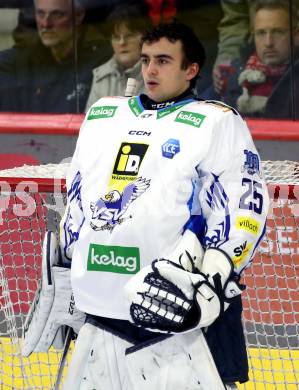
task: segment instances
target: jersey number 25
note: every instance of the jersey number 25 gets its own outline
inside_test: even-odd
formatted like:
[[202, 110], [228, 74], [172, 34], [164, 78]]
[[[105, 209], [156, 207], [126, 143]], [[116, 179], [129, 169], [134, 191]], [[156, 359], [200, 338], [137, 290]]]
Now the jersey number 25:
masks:
[[243, 178], [242, 181], [242, 186], [246, 188], [246, 189], [245, 193], [241, 196], [240, 203], [239, 205], [240, 209], [252, 210], [258, 214], [262, 214], [263, 201], [263, 197], [261, 193], [258, 191], [262, 189], [262, 187], [261, 183], [252, 180], [247, 178]]

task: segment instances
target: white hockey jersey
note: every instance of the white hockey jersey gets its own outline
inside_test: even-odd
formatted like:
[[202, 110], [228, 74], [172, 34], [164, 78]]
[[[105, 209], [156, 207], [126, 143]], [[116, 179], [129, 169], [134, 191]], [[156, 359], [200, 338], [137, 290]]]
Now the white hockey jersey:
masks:
[[261, 162], [245, 122], [235, 111], [220, 103], [190, 100], [182, 101], [161, 109], [147, 110], [143, 107], [139, 97], [125, 98], [112, 97], [100, 99], [90, 109], [82, 125], [67, 180], [68, 198], [67, 210], [61, 224], [61, 245], [64, 256], [72, 260], [72, 284], [77, 308], [93, 315], [129, 320], [129, 310], [123, 294], [123, 287], [130, 277], [157, 258], [167, 258], [178, 244], [185, 228], [196, 232], [203, 246], [217, 248], [227, 253], [233, 261], [236, 273], [240, 273], [248, 265], [264, 231], [268, 204], [268, 192], [262, 175]]

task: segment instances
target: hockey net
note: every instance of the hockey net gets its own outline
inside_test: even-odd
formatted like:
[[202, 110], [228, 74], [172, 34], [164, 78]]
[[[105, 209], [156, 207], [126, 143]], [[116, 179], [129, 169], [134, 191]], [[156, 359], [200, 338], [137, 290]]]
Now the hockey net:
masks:
[[[65, 208], [65, 174], [68, 167], [68, 163], [64, 164], [33, 167], [28, 166], [0, 172], [0, 306], [0, 389], [8, 390], [17, 389], [52, 389], [54, 384], [61, 353], [52, 349], [47, 353], [34, 353], [28, 359], [21, 356], [21, 336], [24, 320], [34, 296], [40, 277], [41, 251], [41, 243], [46, 230], [58, 231], [59, 221]], [[243, 320], [250, 365], [250, 381], [242, 385], [238, 385], [240, 389], [283, 389], [294, 390], [299, 388], [299, 294], [298, 290], [299, 240], [299, 164], [291, 161], [264, 161], [264, 169], [271, 199], [271, 204], [267, 222], [266, 234], [255, 256], [252, 266], [245, 271], [243, 278], [247, 288], [243, 295]]]

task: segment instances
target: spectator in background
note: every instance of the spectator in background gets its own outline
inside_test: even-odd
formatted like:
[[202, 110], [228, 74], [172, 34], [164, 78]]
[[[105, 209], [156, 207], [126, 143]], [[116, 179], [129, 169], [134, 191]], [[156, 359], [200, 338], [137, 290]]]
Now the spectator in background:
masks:
[[144, 88], [141, 72], [140, 53], [140, 38], [145, 29], [150, 26], [150, 20], [147, 16], [146, 10], [143, 6], [132, 3], [125, 6], [121, 6], [115, 9], [111, 14], [108, 19], [111, 31], [111, 43], [114, 54], [107, 62], [93, 70], [93, 81], [86, 107], [86, 111], [97, 100], [105, 96], [119, 96], [124, 94], [128, 78], [134, 78], [137, 82], [137, 87], [136, 94], [142, 92]]
[[[92, 69], [109, 58], [111, 51], [107, 52], [104, 39], [99, 39], [98, 44], [88, 42], [87, 30], [83, 24], [85, 12], [79, 0], [74, 0], [74, 15], [72, 11], [72, 0], [34, 0], [35, 16], [38, 34], [38, 39], [31, 44], [17, 45], [13, 48], [0, 53], [0, 111], [70, 113], [83, 112], [85, 107], [92, 79]], [[74, 41], [77, 45], [75, 51]]]
[[[232, 63], [233, 67], [236, 71], [229, 79], [225, 90], [221, 96], [209, 96], [212, 98], [219, 98], [232, 106], [236, 107], [243, 115], [259, 117], [290, 117], [290, 108], [281, 109], [282, 100], [287, 100], [291, 90], [289, 78], [290, 50], [290, 41], [289, 39], [290, 29], [288, 6], [288, 0], [257, 0], [255, 6], [253, 21], [254, 50], [250, 55]], [[299, 31], [297, 24], [297, 12], [293, 12], [293, 24], [295, 27], [293, 30], [294, 43], [297, 40]], [[288, 91], [284, 97], [281, 92], [286, 83], [288, 83]], [[268, 109], [271, 102], [272, 111]], [[272, 103], [274, 98], [276, 102], [276, 105]], [[296, 76], [299, 78], [299, 71]]]
[[[220, 22], [218, 27], [219, 33], [218, 51], [213, 70], [213, 83], [215, 91], [220, 94], [222, 93], [225, 86], [225, 78], [231, 74], [233, 70], [231, 64], [232, 61], [240, 58], [243, 50], [253, 43], [251, 31], [251, 28], [255, 12], [255, 0], [221, 0], [221, 5], [223, 12], [223, 17]], [[299, 1], [297, 0], [293, 0], [294, 10], [297, 6], [297, 14], [299, 9], [298, 7]], [[277, 2], [279, 5], [279, 0]]]
[[12, 8], [4, 9], [2, 7], [0, 15], [0, 50], [3, 50], [9, 48], [13, 46], [13, 40], [12, 33], [16, 26], [18, 21], [19, 10], [17, 9], [10, 9]]

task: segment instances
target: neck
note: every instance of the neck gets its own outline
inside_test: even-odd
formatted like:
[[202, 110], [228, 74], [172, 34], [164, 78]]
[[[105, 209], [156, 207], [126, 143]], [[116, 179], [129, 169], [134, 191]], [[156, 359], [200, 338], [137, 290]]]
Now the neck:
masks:
[[69, 41], [51, 48], [51, 52], [55, 60], [59, 63], [63, 62], [66, 59], [70, 57], [73, 49], [73, 42], [74, 41], [70, 40]]

